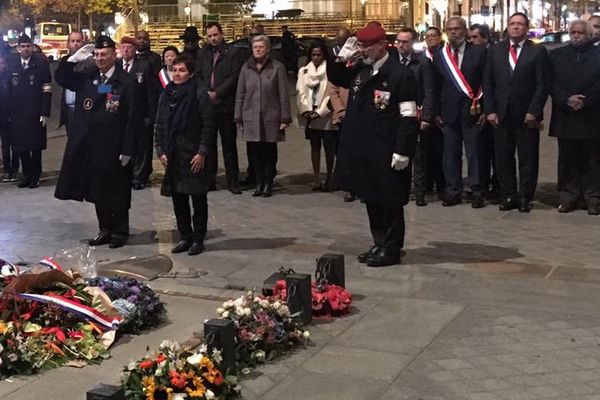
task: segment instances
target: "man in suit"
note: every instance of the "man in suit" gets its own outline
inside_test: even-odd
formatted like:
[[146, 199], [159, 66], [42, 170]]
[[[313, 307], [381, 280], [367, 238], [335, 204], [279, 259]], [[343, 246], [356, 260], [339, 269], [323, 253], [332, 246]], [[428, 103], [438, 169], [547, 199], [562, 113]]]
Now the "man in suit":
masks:
[[156, 53], [151, 51], [151, 40], [148, 31], [141, 30], [136, 33], [135, 38], [138, 44], [137, 59], [143, 61], [147, 62], [151, 67], [155, 74], [159, 73], [162, 66], [162, 60], [160, 55]]
[[137, 51], [139, 44], [136, 39], [129, 37], [122, 37], [120, 47], [122, 58], [116, 63], [120, 68], [137, 82], [137, 90], [141, 93], [138, 95], [146, 100], [142, 109], [143, 113], [143, 122], [140, 126], [140, 130], [136, 138], [136, 150], [133, 163], [133, 169], [132, 186], [134, 190], [140, 190], [144, 189], [152, 172], [153, 144], [153, 130], [158, 102], [161, 90], [161, 86], [157, 75], [148, 61], [138, 58]]
[[[62, 94], [59, 127], [65, 125], [67, 136], [68, 136], [73, 122], [75, 103], [75, 92], [71, 91], [67, 89], [63, 89]], [[60, 63], [66, 63], [68, 58], [72, 55], [84, 45], [83, 34], [78, 31], [71, 31], [69, 35], [68, 34], [67, 46], [69, 50], [69, 54], [61, 58]]]
[[48, 62], [41, 54], [34, 54], [32, 41], [25, 33], [18, 38], [18, 46], [19, 56], [12, 59], [9, 65], [10, 82], [9, 91], [9, 111], [11, 138], [11, 142], [14, 153], [18, 154], [23, 168], [23, 176], [17, 186], [21, 188], [38, 188], [42, 169], [42, 150], [47, 148], [47, 123], [50, 117], [51, 103], [51, 84], [52, 78]]
[[[485, 72], [484, 87], [485, 98], [484, 109], [488, 122], [496, 128], [495, 139], [495, 154], [498, 179], [503, 196], [503, 200], [499, 208], [502, 212], [518, 208], [520, 212], [529, 212], [537, 183], [539, 156], [539, 129], [543, 116], [543, 110], [550, 88], [550, 65], [547, 51], [543, 46], [535, 44], [526, 38], [530, 22], [524, 13], [515, 13], [508, 19], [508, 39], [494, 45], [490, 49]], [[515, 162], [515, 149], [518, 156], [519, 183], [517, 186], [517, 176]]]
[[[56, 81], [63, 87], [76, 92], [75, 115], [72, 132], [67, 141], [64, 156], [55, 192], [55, 197], [62, 200], [86, 201], [94, 203], [100, 232], [88, 244], [96, 246], [106, 244], [111, 248], [117, 248], [124, 245], [129, 234], [129, 210], [131, 203], [131, 185], [132, 159], [139, 120], [142, 120], [137, 107], [143, 99], [136, 98], [136, 81], [116, 66], [116, 53], [114, 41], [107, 36], [98, 36], [95, 45], [86, 45], [69, 58], [68, 62], [60, 64], [55, 74]], [[96, 68], [81, 74], [75, 71], [76, 63], [85, 62], [94, 51]]]
[[445, 180], [443, 176], [442, 163], [443, 138], [441, 133], [434, 123], [435, 74], [432, 63], [423, 53], [415, 53], [413, 46], [417, 39], [417, 32], [411, 28], [402, 28], [397, 35], [396, 44], [400, 64], [409, 68], [415, 76], [418, 88], [417, 105], [419, 124], [419, 135], [413, 164], [414, 172], [414, 182], [416, 201], [416, 206], [427, 206], [425, 194], [432, 190], [434, 182], [438, 193], [442, 193], [445, 189]]
[[443, 167], [446, 180], [446, 194], [443, 206], [454, 206], [462, 202], [463, 187], [462, 182], [462, 148], [464, 144], [468, 165], [468, 179], [473, 196], [471, 202], [472, 208], [481, 208], [485, 206], [481, 185], [482, 157], [482, 144], [480, 129], [486, 118], [481, 112], [482, 82], [487, 50], [484, 46], [472, 45], [466, 41], [467, 29], [465, 20], [460, 17], [450, 17], [446, 24], [446, 32], [449, 42], [433, 56], [441, 90], [439, 110], [439, 114], [436, 118], [437, 125], [444, 131]]
[[[208, 23], [206, 31], [208, 44], [202, 48], [196, 61], [198, 82], [203, 89], [207, 91], [210, 101], [214, 107], [216, 115], [217, 129], [221, 139], [223, 157], [227, 180], [228, 190], [233, 194], [241, 194], [238, 180], [239, 176], [239, 169], [236, 139], [237, 133], [233, 117], [237, 83], [241, 67], [243, 63], [235, 47], [225, 43], [221, 26], [217, 23]], [[217, 171], [217, 157], [213, 157], [213, 170]], [[215, 140], [213, 152], [217, 155], [217, 144]]]

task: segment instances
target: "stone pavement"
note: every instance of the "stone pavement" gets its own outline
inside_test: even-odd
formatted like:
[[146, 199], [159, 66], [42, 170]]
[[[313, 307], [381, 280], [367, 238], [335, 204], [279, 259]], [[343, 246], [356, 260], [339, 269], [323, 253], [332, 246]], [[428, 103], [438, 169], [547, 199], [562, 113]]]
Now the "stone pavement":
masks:
[[[168, 303], [169, 323], [149, 334], [120, 341], [112, 350], [113, 358], [98, 366], [77, 369], [64, 368], [33, 378], [0, 383], [0, 399], [40, 399], [50, 394], [65, 399], [83, 399], [85, 390], [97, 382], [118, 382], [120, 366], [145, 354], [146, 346], [155, 347], [162, 337], [184, 340], [200, 329], [204, 319], [214, 315], [215, 299], [238, 295], [237, 289], [259, 287], [263, 279], [281, 266], [292, 267], [298, 272], [313, 273], [316, 257], [328, 252], [345, 253], [347, 285], [355, 297], [355, 313], [334, 321], [319, 321], [310, 327], [314, 345], [260, 368], [242, 382], [245, 399], [367, 399], [371, 400], [496, 399], [600, 399], [600, 326], [599, 313], [600, 254], [598, 220], [581, 210], [564, 216], [555, 211], [555, 140], [542, 136], [539, 197], [531, 214], [501, 213], [494, 204], [478, 211], [465, 204], [448, 209], [435, 200], [422, 209], [411, 204], [406, 208], [407, 230], [406, 254], [400, 266], [372, 270], [357, 263], [355, 256], [370, 246], [365, 209], [361, 203], [343, 203], [341, 193], [312, 193], [308, 144], [299, 129], [290, 129], [287, 142], [280, 145], [278, 187], [272, 199], [254, 198], [247, 192], [237, 197], [222, 189], [209, 195], [209, 228], [206, 253], [196, 257], [168, 253], [176, 237], [170, 200], [159, 195], [160, 165], [151, 188], [134, 193], [131, 219], [132, 235], [129, 246], [113, 251], [102, 246], [96, 253], [102, 262], [165, 254], [173, 261], [173, 275], [150, 282]], [[0, 185], [0, 259], [34, 261], [61, 248], [71, 248], [97, 233], [92, 205], [58, 201], [51, 196], [65, 141], [59, 130], [44, 154], [46, 178], [39, 190], [18, 189], [13, 185]], [[240, 164], [245, 167], [244, 144], [240, 143]]]

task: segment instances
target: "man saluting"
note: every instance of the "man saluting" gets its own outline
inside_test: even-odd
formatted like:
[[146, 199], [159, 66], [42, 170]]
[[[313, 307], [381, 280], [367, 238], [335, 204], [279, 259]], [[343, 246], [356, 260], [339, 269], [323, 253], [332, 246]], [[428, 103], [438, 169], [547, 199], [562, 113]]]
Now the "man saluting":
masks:
[[[119, 68], [115, 68], [116, 54], [114, 41], [107, 36], [99, 36], [95, 45], [86, 45], [69, 58], [67, 63], [61, 64], [55, 74], [55, 80], [63, 87], [76, 92], [75, 114], [72, 132], [68, 139], [55, 195], [58, 199], [67, 200], [87, 201], [95, 204], [99, 228], [99, 234], [89, 241], [89, 245], [102, 245], [108, 243], [110, 248], [117, 248], [124, 245], [129, 233], [129, 210], [131, 202], [131, 178], [132, 170], [130, 161], [134, 148], [135, 136], [140, 118], [137, 111], [137, 106], [141, 102], [135, 96], [135, 81]], [[76, 64], [89, 58], [94, 53], [96, 67], [83, 73], [74, 72]]]

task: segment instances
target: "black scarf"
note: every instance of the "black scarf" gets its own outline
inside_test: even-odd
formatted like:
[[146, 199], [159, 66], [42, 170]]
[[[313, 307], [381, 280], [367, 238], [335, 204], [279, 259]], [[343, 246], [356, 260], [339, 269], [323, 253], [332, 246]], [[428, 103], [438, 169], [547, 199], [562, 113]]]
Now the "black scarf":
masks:
[[169, 109], [170, 122], [169, 125], [169, 134], [185, 128], [189, 120], [190, 112], [195, 100], [196, 86], [192, 78], [185, 83], [177, 85], [173, 81], [168, 84], [165, 89], [165, 93]]

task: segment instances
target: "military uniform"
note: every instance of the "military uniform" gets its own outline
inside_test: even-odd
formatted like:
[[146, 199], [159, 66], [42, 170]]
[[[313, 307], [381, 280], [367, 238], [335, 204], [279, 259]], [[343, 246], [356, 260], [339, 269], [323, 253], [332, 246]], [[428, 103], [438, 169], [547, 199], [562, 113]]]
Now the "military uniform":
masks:
[[132, 162], [124, 164], [121, 159], [134, 155], [135, 137], [141, 117], [137, 108], [141, 100], [135, 97], [135, 81], [115, 65], [106, 74], [109, 79], [104, 81], [98, 69], [87, 73], [78, 73], [74, 71], [76, 63], [68, 62], [60, 65], [55, 74], [55, 79], [61, 86], [76, 92], [75, 116], [72, 130], [67, 142], [61, 169], [55, 192], [55, 197], [62, 200], [88, 201], [95, 204], [101, 236], [124, 243], [129, 233], [128, 213], [131, 203], [131, 184]]
[[52, 79], [48, 63], [41, 54], [32, 54], [28, 60], [23, 60], [19, 57], [12, 59], [9, 65], [9, 96], [10, 140], [14, 152], [20, 158], [23, 169], [23, 177], [18, 187], [37, 187], [42, 170], [41, 151], [46, 148], [47, 136], [46, 126], [41, 123], [41, 117], [50, 118], [51, 102], [51, 83]]

